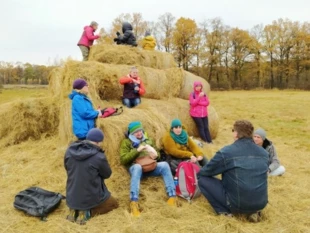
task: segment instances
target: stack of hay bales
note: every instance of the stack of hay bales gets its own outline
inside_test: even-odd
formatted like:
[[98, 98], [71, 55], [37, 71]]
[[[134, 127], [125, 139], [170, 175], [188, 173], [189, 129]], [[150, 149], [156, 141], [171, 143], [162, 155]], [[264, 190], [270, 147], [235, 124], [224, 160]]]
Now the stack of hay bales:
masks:
[[[67, 143], [75, 139], [72, 132], [71, 111], [71, 100], [68, 99], [68, 95], [72, 90], [72, 84], [75, 79], [79, 77], [85, 77], [89, 85], [90, 95], [88, 96], [92, 99], [95, 109], [98, 105], [102, 108], [109, 107], [117, 107], [122, 105], [121, 98], [123, 90], [123, 86], [119, 84], [119, 78], [123, 76], [127, 75], [133, 65], [137, 67], [139, 71], [139, 75], [145, 84], [146, 89], [146, 93], [142, 98], [142, 104], [132, 109], [124, 107], [124, 112], [118, 116], [97, 119], [97, 126], [104, 130], [105, 138], [103, 146], [108, 154], [114, 158], [108, 158], [112, 166], [114, 163], [119, 164], [119, 158], [118, 154], [120, 142], [124, 137], [124, 133], [129, 122], [136, 120], [141, 121], [150, 136], [156, 139], [157, 146], [161, 146], [161, 138], [168, 129], [171, 121], [175, 118], [180, 118], [183, 123], [186, 127], [190, 135], [199, 136], [197, 130], [193, 121], [189, 115], [189, 103], [188, 99], [190, 94], [193, 90], [193, 82], [198, 81], [202, 82], [204, 87], [204, 91], [208, 94], [210, 90], [209, 84], [203, 79], [177, 67], [171, 54], [157, 51], [145, 51], [133, 47], [118, 45], [109, 45], [101, 44], [92, 47], [88, 62], [68, 61], [63, 67], [56, 70], [50, 75], [49, 86], [51, 92], [58, 100], [60, 112], [59, 127], [59, 135], [62, 142]], [[219, 125], [218, 117], [214, 108], [210, 105], [209, 110], [209, 122], [212, 139], [216, 137]]]

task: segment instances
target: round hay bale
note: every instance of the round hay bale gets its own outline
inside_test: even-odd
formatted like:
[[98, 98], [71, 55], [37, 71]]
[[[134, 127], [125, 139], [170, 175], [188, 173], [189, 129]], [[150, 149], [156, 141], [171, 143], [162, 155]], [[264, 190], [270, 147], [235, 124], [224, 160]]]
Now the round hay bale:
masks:
[[123, 45], [112, 45], [101, 43], [103, 44], [98, 44], [91, 47], [89, 58], [89, 61], [97, 61], [103, 63], [113, 64], [134, 65], [138, 65], [158, 69], [164, 69], [176, 67], [176, 63], [175, 62], [172, 54], [164, 52], [158, 51], [147, 51], [140, 48]]
[[59, 96], [61, 93], [62, 88], [63, 84], [63, 68], [57, 67], [58, 68], [54, 68], [50, 73], [48, 79], [49, 79], [49, 83], [48, 88], [50, 93], [55, 96]]

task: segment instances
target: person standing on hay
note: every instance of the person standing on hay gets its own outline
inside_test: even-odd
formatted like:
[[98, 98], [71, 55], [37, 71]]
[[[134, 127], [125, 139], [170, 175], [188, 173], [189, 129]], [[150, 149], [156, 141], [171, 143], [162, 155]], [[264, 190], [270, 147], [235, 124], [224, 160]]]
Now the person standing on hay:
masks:
[[203, 86], [201, 82], [197, 81], [195, 82], [194, 83], [194, 91], [190, 94], [189, 98], [190, 106], [190, 114], [193, 120], [194, 120], [200, 136], [203, 141], [207, 143], [212, 143], [212, 141], [209, 129], [208, 114], [209, 99], [207, 95], [202, 90]]
[[83, 225], [92, 217], [100, 214], [104, 214], [118, 207], [118, 203], [116, 199], [112, 197], [104, 182], [104, 180], [109, 178], [112, 173], [110, 166], [104, 153], [100, 146], [104, 138], [103, 132], [100, 129], [94, 128], [87, 133], [86, 140], [72, 143], [66, 151], [64, 161], [65, 168], [67, 173], [66, 196], [66, 201], [69, 208], [69, 215], [67, 216], [67, 220]]
[[89, 92], [89, 88], [87, 82], [83, 79], [79, 78], [74, 81], [73, 86], [73, 90], [69, 97], [72, 101], [72, 122], [73, 132], [76, 137], [80, 140], [84, 140], [87, 134], [90, 129], [95, 128], [95, 120], [102, 115], [101, 109], [97, 110], [94, 109], [91, 101], [88, 97]]
[[90, 48], [93, 44], [94, 40], [100, 38], [100, 35], [94, 35], [94, 33], [97, 29], [98, 27], [98, 23], [94, 21], [92, 21], [90, 25], [84, 27], [84, 30], [80, 39], [77, 45], [78, 45], [82, 53], [83, 59], [83, 61], [87, 61], [88, 59]]
[[200, 166], [204, 166], [208, 161], [200, 148], [194, 140], [188, 136], [184, 126], [182, 126], [182, 122], [178, 119], [174, 119], [171, 123], [170, 129], [168, 131], [162, 138], [163, 148], [164, 151], [168, 156], [167, 162], [169, 163], [173, 175], [174, 175], [179, 164], [183, 161], [189, 160], [193, 163], [195, 163]]
[[164, 180], [166, 188], [166, 191], [169, 197], [167, 204], [170, 206], [176, 206], [176, 193], [174, 181], [169, 167], [168, 163], [164, 162], [155, 162], [160, 158], [160, 154], [158, 152], [155, 147], [154, 141], [148, 137], [143, 128], [141, 122], [137, 121], [133, 121], [128, 125], [128, 129], [126, 133], [126, 138], [122, 140], [120, 148], [120, 158], [121, 164], [127, 167], [129, 171], [131, 177], [130, 188], [130, 204], [131, 214], [135, 217], [140, 216], [140, 211], [138, 203], [139, 197], [139, 192], [140, 182], [141, 178], [155, 176], [162, 176]]
[[284, 174], [285, 172], [285, 167], [281, 165], [280, 166], [280, 161], [278, 159], [277, 153], [275, 148], [272, 142], [266, 138], [266, 132], [264, 129], [260, 128], [254, 132], [254, 136], [253, 139], [256, 144], [262, 147], [268, 152], [269, 156], [269, 166], [268, 175], [271, 176], [280, 176]]
[[119, 34], [121, 33], [119, 32], [116, 33], [117, 37], [118, 38], [114, 38], [114, 42], [116, 42], [119, 46], [119, 44], [130, 45], [136, 47], [137, 45], [136, 38], [133, 32], [132, 33], [133, 28], [131, 24], [127, 22], [124, 22], [122, 25], [122, 29], [123, 35]]
[[[268, 202], [268, 188], [267, 183], [268, 175], [267, 175], [269, 163], [268, 162], [268, 153], [262, 147], [258, 147], [252, 140], [254, 127], [251, 122], [244, 120], [239, 120], [234, 123], [232, 131], [234, 140], [233, 144], [224, 147], [218, 151], [215, 155], [198, 173], [198, 184], [201, 191], [218, 215], [232, 216], [232, 214], [245, 214], [249, 221], [256, 222], [261, 221], [261, 210], [264, 209]], [[223, 176], [221, 180], [215, 177], [220, 174]]]
[[121, 77], [119, 81], [121, 85], [124, 85], [123, 96], [123, 104], [129, 108], [135, 107], [141, 103], [141, 99], [140, 97], [145, 94], [145, 88], [143, 83], [141, 79], [138, 75], [138, 70], [136, 67], [132, 67], [129, 74], [127, 76]]
[[146, 31], [145, 36], [142, 41], [142, 48], [145, 50], [154, 50], [156, 45], [156, 39], [152, 36], [151, 35], [149, 31]]

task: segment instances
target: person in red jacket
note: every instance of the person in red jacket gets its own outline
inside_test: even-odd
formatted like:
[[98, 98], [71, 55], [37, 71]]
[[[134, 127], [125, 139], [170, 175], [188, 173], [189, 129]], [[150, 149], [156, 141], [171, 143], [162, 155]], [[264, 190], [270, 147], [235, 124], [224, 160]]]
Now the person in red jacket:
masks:
[[212, 143], [212, 141], [209, 129], [208, 118], [208, 113], [207, 108], [209, 105], [209, 99], [208, 97], [202, 90], [203, 87], [201, 82], [196, 81], [195, 83], [194, 81], [194, 92], [191, 93], [189, 97], [190, 107], [190, 114], [193, 119], [195, 122], [202, 140], [208, 143]]
[[84, 30], [80, 39], [77, 45], [78, 45], [82, 53], [83, 57], [83, 61], [87, 61], [88, 59], [89, 52], [90, 48], [93, 44], [94, 40], [95, 40], [101, 37], [98, 35], [94, 35], [94, 33], [97, 29], [98, 27], [98, 23], [94, 21], [92, 21], [90, 25], [84, 27]]
[[123, 96], [123, 104], [129, 108], [135, 107], [137, 105], [141, 103], [140, 95], [141, 96], [145, 94], [145, 89], [144, 85], [142, 81], [138, 75], [138, 70], [136, 67], [132, 67], [130, 72], [131, 73], [126, 76], [122, 77], [119, 79], [120, 84], [124, 85]]

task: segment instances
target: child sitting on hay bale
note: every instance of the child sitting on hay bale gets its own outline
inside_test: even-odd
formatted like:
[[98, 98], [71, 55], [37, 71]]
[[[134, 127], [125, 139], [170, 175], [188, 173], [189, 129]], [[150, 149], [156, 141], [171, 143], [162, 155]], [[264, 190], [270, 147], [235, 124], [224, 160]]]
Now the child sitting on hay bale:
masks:
[[122, 36], [119, 32], [115, 33], [117, 34], [117, 38], [114, 38], [114, 42], [116, 42], [118, 44], [124, 44], [131, 45], [136, 47], [137, 45], [136, 38], [132, 31], [133, 29], [131, 24], [127, 22], [124, 22], [122, 25], [122, 30], [123, 34]]

